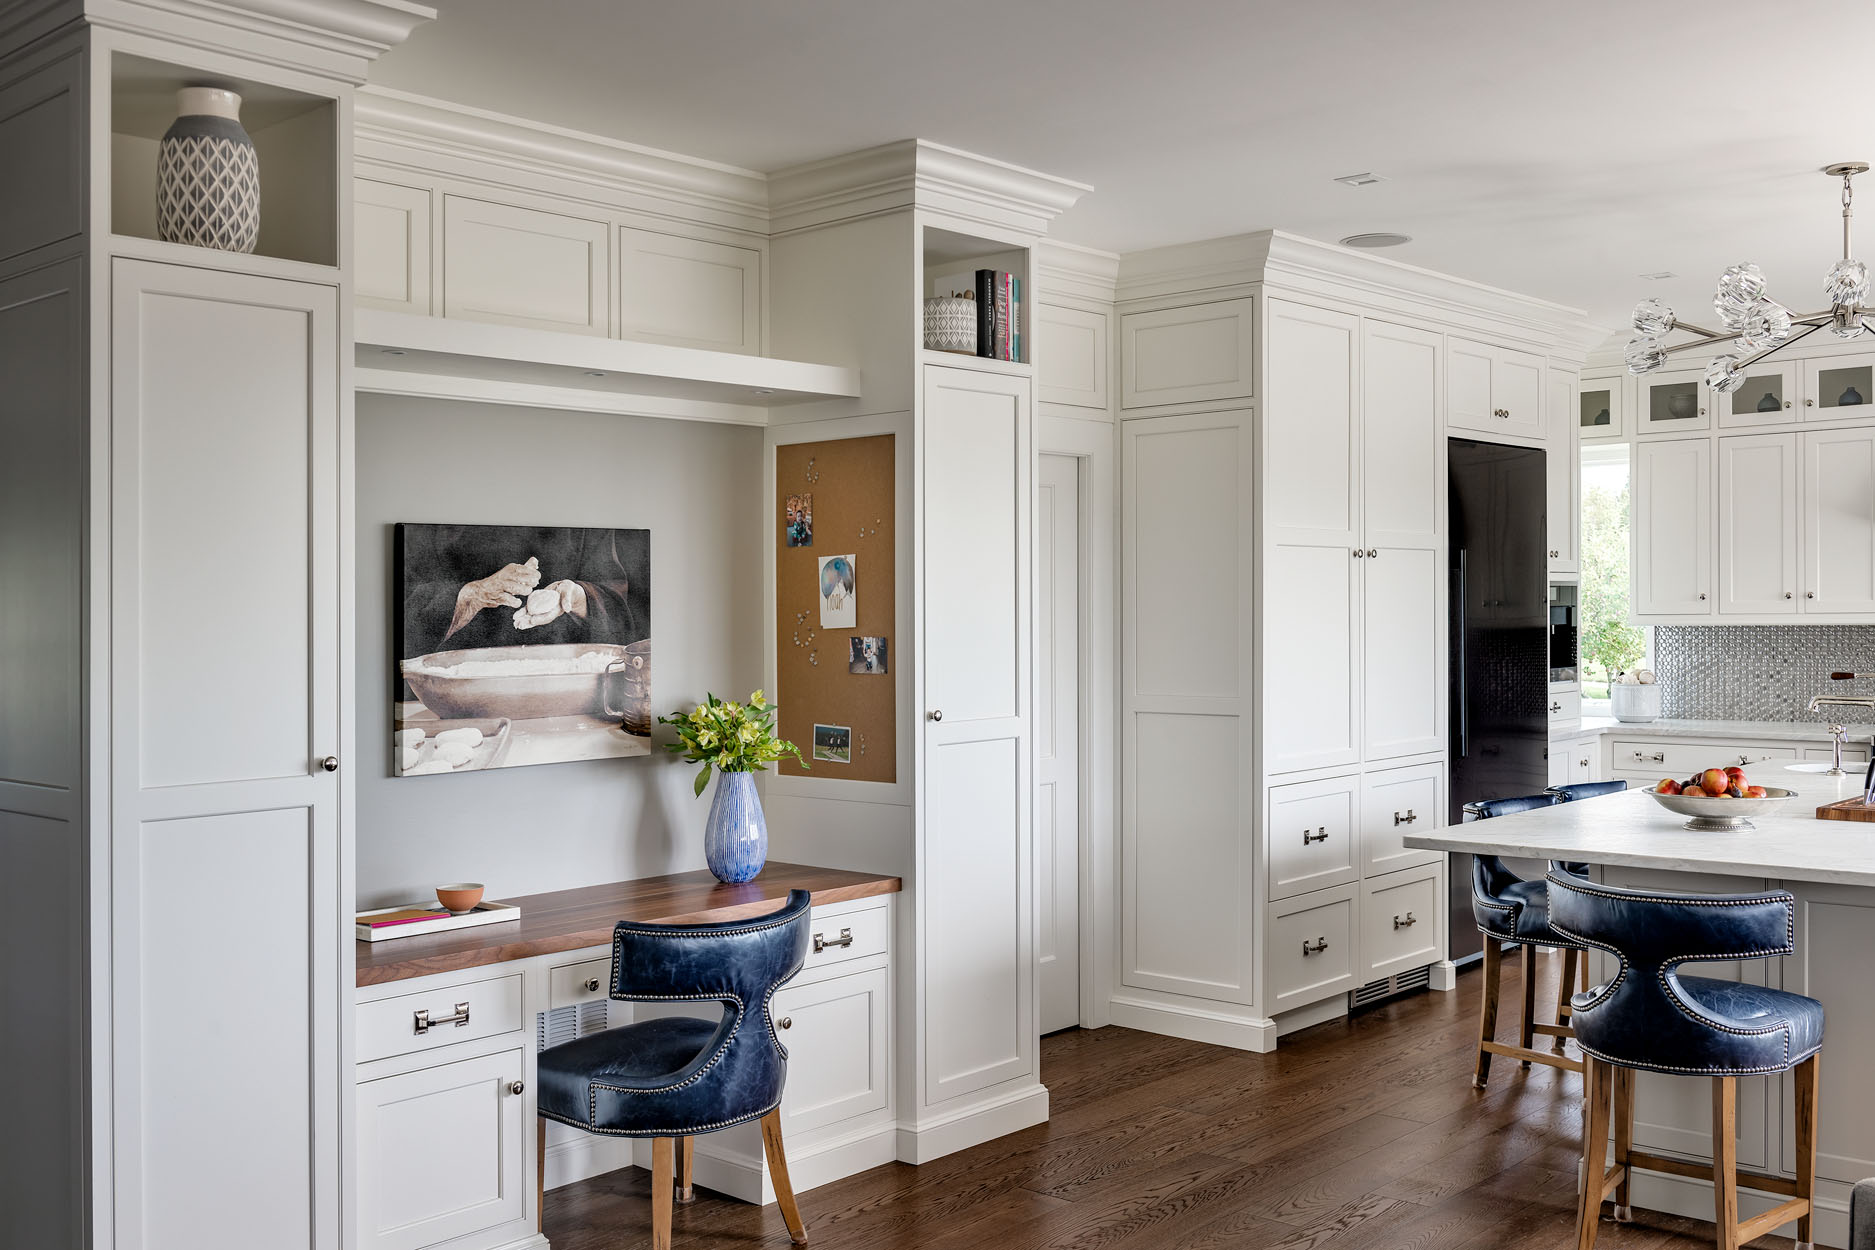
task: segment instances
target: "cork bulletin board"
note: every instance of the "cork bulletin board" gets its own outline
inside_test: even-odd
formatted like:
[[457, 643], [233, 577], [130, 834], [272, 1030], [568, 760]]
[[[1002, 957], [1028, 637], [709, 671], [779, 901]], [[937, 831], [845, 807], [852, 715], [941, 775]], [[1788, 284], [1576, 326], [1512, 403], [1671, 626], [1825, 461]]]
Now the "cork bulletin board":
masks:
[[895, 625], [895, 436], [889, 435], [781, 445], [776, 448], [774, 540], [776, 555], [776, 646], [780, 736], [795, 743], [813, 766], [807, 771], [788, 758], [778, 766], [784, 775], [887, 783], [896, 782], [896, 665], [901, 662]]

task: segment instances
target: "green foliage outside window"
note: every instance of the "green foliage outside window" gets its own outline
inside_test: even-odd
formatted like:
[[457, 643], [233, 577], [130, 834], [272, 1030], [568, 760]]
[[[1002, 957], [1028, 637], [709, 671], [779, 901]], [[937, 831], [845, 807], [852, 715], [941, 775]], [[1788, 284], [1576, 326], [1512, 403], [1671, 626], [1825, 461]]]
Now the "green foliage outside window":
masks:
[[1608, 699], [1608, 682], [1614, 673], [1639, 667], [1645, 655], [1645, 640], [1641, 629], [1629, 623], [1629, 491], [1625, 483], [1618, 489], [1584, 485], [1581, 504], [1581, 599], [1579, 611], [1582, 695], [1590, 699]]

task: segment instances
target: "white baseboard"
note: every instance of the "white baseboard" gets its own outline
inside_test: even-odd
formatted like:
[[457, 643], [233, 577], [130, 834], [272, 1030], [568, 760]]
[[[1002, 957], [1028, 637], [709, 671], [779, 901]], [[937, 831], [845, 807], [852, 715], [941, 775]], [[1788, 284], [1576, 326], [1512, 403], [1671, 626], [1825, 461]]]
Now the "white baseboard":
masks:
[[[1709, 1182], [1637, 1170], [1632, 1185], [1632, 1204], [1636, 1209], [1658, 1211], [1711, 1222], [1714, 1215], [1713, 1191]], [[1816, 1198], [1815, 1242], [1819, 1245], [1844, 1246], [1848, 1245], [1848, 1216], [1847, 1187], [1820, 1182]], [[1769, 1209], [1783, 1199], [1741, 1188], [1739, 1192], [1739, 1213], [1741, 1218], [1749, 1218]], [[1795, 1221], [1773, 1231], [1781, 1236], [1794, 1237]], [[1840, 1190], [1844, 1196], [1838, 1198], [1829, 1190]]]
[[1340, 994], [1328, 999], [1291, 1010], [1274, 1018], [1278, 1037], [1285, 1036], [1298, 1030], [1346, 1016], [1348, 1012], [1348, 998], [1346, 994]]
[[897, 1129], [896, 1159], [915, 1166], [1047, 1121], [1049, 1117], [1049, 1093], [1043, 1085], [1033, 1084], [959, 1108], [942, 1110], [916, 1123], [901, 1123]]
[[602, 1136], [588, 1133], [576, 1133], [558, 1142], [549, 1141], [546, 1152], [545, 1188], [551, 1190], [628, 1166], [633, 1163], [632, 1139]]
[[1429, 989], [1439, 992], [1448, 992], [1456, 990], [1458, 966], [1448, 959], [1431, 965], [1429, 977]]
[[1277, 1022], [1271, 1019], [1231, 1015], [1199, 1007], [1125, 998], [1116, 995], [1109, 1003], [1112, 1024], [1153, 1033], [1260, 1053], [1268, 1053], [1275, 1049], [1279, 1033]]

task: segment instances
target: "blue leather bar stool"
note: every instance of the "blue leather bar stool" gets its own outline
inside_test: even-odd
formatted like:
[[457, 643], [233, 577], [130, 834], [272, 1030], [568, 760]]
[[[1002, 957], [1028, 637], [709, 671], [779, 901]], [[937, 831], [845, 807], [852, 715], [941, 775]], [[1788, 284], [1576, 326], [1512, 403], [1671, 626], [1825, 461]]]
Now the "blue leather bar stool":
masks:
[[[1574, 1028], [1586, 1060], [1583, 1140], [1585, 1174], [1578, 1224], [1578, 1250], [1594, 1245], [1602, 1202], [1613, 1194], [1617, 1220], [1629, 1219], [1631, 1175], [1638, 1168], [1712, 1180], [1718, 1247], [1730, 1250], [1794, 1219], [1800, 1248], [1813, 1244], [1819, 1062], [1824, 1030], [1824, 1008], [1816, 1000], [1787, 991], [1679, 974], [1683, 963], [1766, 958], [1794, 954], [1794, 897], [1785, 891], [1715, 896], [1621, 889], [1550, 871], [1551, 924], [1560, 934], [1617, 956], [1621, 967], [1611, 981], [1575, 997]], [[1632, 1148], [1634, 1073], [1638, 1070], [1712, 1078], [1713, 1164], [1709, 1167], [1653, 1155]], [[1793, 1179], [1739, 1172], [1736, 1157], [1736, 1089], [1738, 1077], [1794, 1070], [1796, 1174]], [[1786, 1200], [1759, 1215], [1740, 1222], [1737, 1191], [1741, 1182]], [[1606, 1165], [1611, 1119], [1614, 1133], [1613, 1167]]]
[[1626, 791], [1628, 784], [1624, 779], [1606, 781], [1573, 783], [1549, 787], [1548, 792], [1558, 794], [1563, 802], [1589, 799]]
[[[1583, 952], [1579, 961], [1576, 950], [1563, 948], [1563, 965], [1558, 984], [1556, 1018], [1558, 1023], [1567, 1023], [1572, 1013], [1571, 999], [1574, 993], [1588, 988], [1587, 952]], [[1548, 792], [1558, 795], [1561, 802], [1585, 800], [1627, 791], [1628, 784], [1624, 779], [1594, 782], [1572, 783], [1550, 787]], [[1567, 863], [1560, 866], [1578, 876], [1588, 876], [1588, 864]], [[1559, 1036], [1554, 1043], [1554, 1049], [1559, 1052], [1563, 1049], [1563, 1039]]]
[[594, 1034], [544, 1050], [538, 1055], [540, 1134], [547, 1118], [595, 1134], [652, 1139], [652, 1220], [654, 1250], [670, 1248], [674, 1189], [690, 1200], [692, 1137], [758, 1119], [778, 1204], [793, 1242], [805, 1245], [806, 1235], [789, 1179], [779, 1120], [787, 1057], [770, 1010], [773, 993], [802, 968], [808, 946], [810, 893], [793, 889], [781, 910], [755, 919], [689, 926], [618, 923], [614, 935], [610, 998], [638, 1002], [720, 1002], [724, 1009], [720, 1021], [681, 1016], [655, 1018]]
[[[1572, 1071], [1582, 1071], [1582, 1064], [1560, 1052], [1561, 1041], [1572, 1035], [1566, 1023], [1543, 1024], [1535, 1021], [1536, 952], [1539, 947], [1559, 948], [1573, 955], [1577, 944], [1556, 934], [1547, 922], [1547, 888], [1543, 880], [1529, 881], [1516, 877], [1496, 855], [1473, 855], [1472, 894], [1474, 921], [1485, 938], [1483, 957], [1484, 983], [1474, 1087], [1486, 1087], [1493, 1054], [1519, 1059], [1525, 1068], [1536, 1062]], [[1495, 1041], [1501, 985], [1503, 943], [1517, 943], [1522, 953], [1522, 1006], [1519, 1044], [1512, 1045]], [[1562, 801], [1559, 795], [1547, 791], [1537, 795], [1476, 801], [1463, 806], [1464, 823], [1550, 807]], [[1557, 1050], [1545, 1052], [1533, 1048], [1538, 1033], [1557, 1038]], [[1573, 965], [1564, 971], [1565, 986], [1573, 976]]]

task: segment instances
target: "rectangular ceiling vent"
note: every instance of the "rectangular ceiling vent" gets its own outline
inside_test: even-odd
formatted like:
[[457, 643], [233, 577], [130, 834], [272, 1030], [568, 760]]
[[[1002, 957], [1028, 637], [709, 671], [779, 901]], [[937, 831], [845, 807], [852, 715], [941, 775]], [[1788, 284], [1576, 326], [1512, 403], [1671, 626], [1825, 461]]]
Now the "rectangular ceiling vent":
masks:
[[1377, 184], [1387, 180], [1381, 176], [1371, 172], [1365, 172], [1337, 177], [1333, 181], [1351, 187], [1363, 187]]

